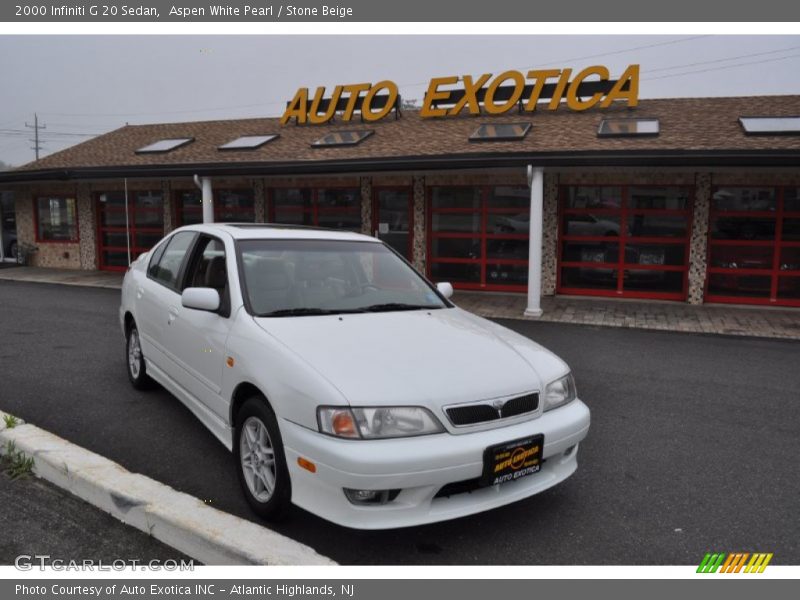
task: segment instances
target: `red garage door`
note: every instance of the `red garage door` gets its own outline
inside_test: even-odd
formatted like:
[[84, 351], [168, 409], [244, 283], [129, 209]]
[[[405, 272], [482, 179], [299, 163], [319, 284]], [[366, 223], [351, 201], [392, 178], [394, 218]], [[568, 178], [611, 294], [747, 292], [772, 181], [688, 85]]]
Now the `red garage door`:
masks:
[[800, 187], [715, 187], [712, 196], [709, 223], [708, 273], [706, 281], [706, 301], [716, 302], [800, 306]]
[[132, 191], [128, 193], [128, 209], [126, 213], [125, 194], [121, 190], [113, 192], [102, 192], [96, 195], [98, 234], [98, 256], [99, 268], [105, 270], [126, 270], [128, 266], [128, 249], [130, 243], [130, 260], [134, 259], [142, 253], [147, 251], [163, 237], [163, 198], [160, 191]]
[[691, 188], [678, 186], [563, 186], [560, 191], [560, 219], [557, 291], [564, 294], [681, 300], [686, 299], [691, 213]]

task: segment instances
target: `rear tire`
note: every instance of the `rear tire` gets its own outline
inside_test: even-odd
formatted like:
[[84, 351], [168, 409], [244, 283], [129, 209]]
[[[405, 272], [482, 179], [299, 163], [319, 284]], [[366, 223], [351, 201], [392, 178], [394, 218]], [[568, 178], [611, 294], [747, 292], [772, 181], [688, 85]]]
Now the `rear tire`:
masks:
[[17, 241], [12, 241], [10, 245], [9, 246], [9, 256], [15, 260], [18, 258], [18, 246]]
[[282, 439], [275, 414], [262, 395], [254, 395], [244, 402], [237, 414], [233, 448], [238, 477], [248, 503], [254, 512], [264, 519], [276, 521], [285, 517], [291, 505], [291, 482], [286, 462]]
[[141, 343], [138, 329], [135, 323], [132, 323], [127, 332], [125, 354], [128, 377], [133, 387], [139, 390], [149, 389], [153, 387], [153, 381], [147, 374], [146, 369], [146, 365], [141, 348]]

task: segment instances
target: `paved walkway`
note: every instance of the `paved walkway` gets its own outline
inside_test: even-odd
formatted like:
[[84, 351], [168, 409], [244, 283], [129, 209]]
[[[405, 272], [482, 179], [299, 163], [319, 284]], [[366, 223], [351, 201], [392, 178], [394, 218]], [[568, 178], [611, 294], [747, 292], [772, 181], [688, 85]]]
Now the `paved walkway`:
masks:
[[461, 291], [456, 293], [453, 299], [460, 307], [485, 317], [534, 320], [580, 324], [675, 331], [792, 339], [800, 339], [800, 309], [778, 309], [770, 307], [746, 307], [727, 305], [708, 305], [696, 306], [675, 302], [647, 301], [567, 297], [543, 297], [542, 302], [543, 315], [537, 319], [522, 316], [526, 305], [526, 297], [522, 294], [502, 294], [465, 292]]
[[[761, 337], [771, 338], [800, 339], [800, 309], [779, 309], [768, 307], [746, 307], [722, 305], [693, 306], [684, 303], [571, 297], [544, 297], [542, 301], [543, 315], [537, 320], [578, 324]], [[0, 280], [52, 283], [117, 289], [121, 287], [123, 272], [83, 271], [29, 267], [0, 268]], [[454, 297], [455, 303], [467, 310], [486, 317], [517, 319], [532, 319], [523, 315], [526, 304], [526, 295], [458, 291]]]
[[30, 282], [52, 283], [68, 285], [121, 289], [124, 273], [120, 272], [98, 271], [84, 271], [65, 269], [30, 267], [9, 267], [0, 269], [0, 280], [8, 280]]

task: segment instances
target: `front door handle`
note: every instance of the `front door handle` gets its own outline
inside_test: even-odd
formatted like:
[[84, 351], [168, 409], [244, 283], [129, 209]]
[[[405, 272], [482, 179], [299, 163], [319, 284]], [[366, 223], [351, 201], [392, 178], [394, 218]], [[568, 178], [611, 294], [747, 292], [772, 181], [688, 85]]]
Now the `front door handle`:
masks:
[[178, 315], [178, 311], [177, 308], [172, 307], [169, 311], [169, 315], [168, 317], [167, 324], [170, 325], [174, 322]]

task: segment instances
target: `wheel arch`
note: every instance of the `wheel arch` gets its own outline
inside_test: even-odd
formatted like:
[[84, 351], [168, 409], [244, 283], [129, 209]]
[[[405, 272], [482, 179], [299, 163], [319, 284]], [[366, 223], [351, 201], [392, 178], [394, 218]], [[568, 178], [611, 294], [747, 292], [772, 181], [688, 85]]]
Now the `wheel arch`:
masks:
[[235, 419], [239, 410], [246, 400], [255, 395], [261, 396], [269, 407], [273, 409], [266, 395], [262, 390], [249, 381], [245, 381], [238, 384], [235, 388], [231, 396], [229, 421], [232, 427], [235, 423]]
[[132, 325], [136, 322], [131, 311], [127, 310], [124, 315], [124, 324], [125, 334], [127, 335], [130, 330]]

